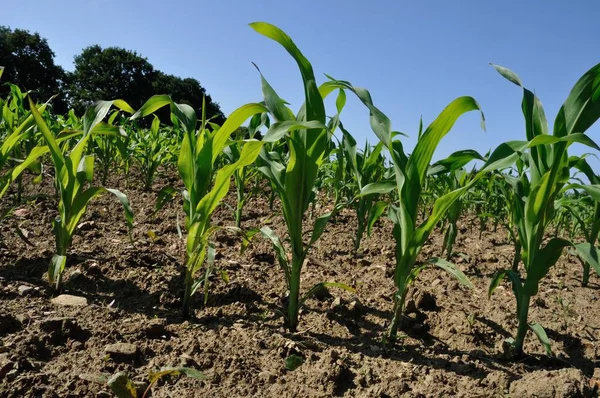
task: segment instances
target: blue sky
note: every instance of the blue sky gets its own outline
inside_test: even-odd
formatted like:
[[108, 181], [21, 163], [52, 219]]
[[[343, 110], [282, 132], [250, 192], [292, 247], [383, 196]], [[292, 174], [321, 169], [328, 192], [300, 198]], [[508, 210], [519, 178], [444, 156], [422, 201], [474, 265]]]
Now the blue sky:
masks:
[[[160, 70], [183, 77], [196, 77], [227, 114], [243, 104], [261, 100], [260, 79], [251, 62], [255, 62], [278, 93], [296, 109], [302, 104], [303, 94], [299, 72], [288, 54], [274, 42], [255, 33], [247, 24], [254, 21], [271, 22], [286, 31], [312, 63], [319, 80], [325, 81], [324, 73], [369, 89], [376, 105], [390, 117], [394, 128], [409, 135], [404, 144], [409, 150], [414, 146], [420, 115], [427, 126], [453, 98], [464, 95], [475, 96], [485, 113], [487, 132], [482, 132], [476, 113], [465, 115], [442, 142], [434, 158], [440, 158], [456, 150], [470, 148], [484, 152], [507, 140], [524, 138], [523, 120], [520, 109], [521, 91], [496, 73], [488, 63], [492, 62], [511, 68], [542, 99], [550, 124], [578, 77], [600, 61], [600, 43], [597, 33], [600, 2], [596, 0], [569, 2], [558, 0], [538, 0], [497, 2], [481, 0], [435, 1], [281, 1], [261, 0], [211, 1], [173, 0], [169, 1], [63, 0], [59, 1], [19, 0], [3, 4], [0, 24], [37, 31], [49, 41], [59, 64], [71, 70], [73, 57], [88, 45], [117, 46], [138, 51]], [[346, 127], [360, 140], [376, 141], [368, 125], [368, 112], [353, 98], [348, 104], [342, 119]], [[599, 142], [600, 128], [596, 126], [587, 132]], [[573, 153], [588, 152], [587, 148], [573, 147]]]

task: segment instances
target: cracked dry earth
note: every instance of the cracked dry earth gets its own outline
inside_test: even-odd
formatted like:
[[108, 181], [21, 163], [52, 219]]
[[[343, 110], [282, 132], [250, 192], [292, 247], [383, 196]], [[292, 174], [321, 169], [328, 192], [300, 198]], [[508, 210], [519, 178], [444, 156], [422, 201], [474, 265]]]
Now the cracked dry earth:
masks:
[[[217, 265], [229, 275], [227, 284], [215, 275], [206, 307], [197, 296], [194, 321], [184, 320], [180, 316], [185, 246], [177, 231], [177, 218], [184, 220], [179, 201], [175, 201], [153, 217], [152, 213], [157, 191], [175, 176], [161, 177], [151, 193], [136, 186], [136, 176], [116, 179], [109, 186], [119, 188], [129, 196], [136, 215], [132, 246], [119, 203], [108, 195], [92, 202], [73, 242], [65, 277], [65, 296], [54, 299], [44, 276], [54, 246], [50, 226], [56, 208], [50, 177], [27, 193], [45, 192], [50, 195], [25, 204], [0, 224], [4, 247], [0, 249], [0, 397], [112, 397], [109, 388], [100, 382], [102, 376], [126, 370], [141, 392], [147, 387], [148, 373], [166, 366], [184, 366], [200, 370], [208, 378], [165, 377], [151, 388], [152, 397], [324, 397], [335, 396], [358, 397], [522, 397], [526, 396], [555, 397], [595, 396], [600, 380], [600, 286], [597, 274], [586, 289], [580, 286], [581, 267], [577, 259], [566, 254], [544, 279], [530, 312], [531, 320], [541, 323], [547, 330], [556, 358], [548, 358], [534, 336], [530, 334], [524, 347], [529, 356], [515, 363], [502, 358], [502, 341], [516, 332], [515, 303], [509, 284], [502, 284], [489, 300], [486, 291], [493, 272], [510, 264], [512, 249], [503, 230], [479, 232], [479, 225], [467, 216], [461, 223], [453, 260], [469, 277], [476, 288], [467, 290], [441, 271], [429, 268], [421, 274], [408, 304], [408, 313], [400, 345], [385, 349], [379, 341], [391, 317], [393, 246], [390, 223], [385, 219], [376, 226], [371, 237], [364, 239], [359, 255], [351, 253], [356, 221], [351, 211], [340, 212], [311, 252], [302, 277], [304, 290], [321, 281], [343, 282], [355, 288], [354, 293], [333, 289], [306, 302], [297, 334], [285, 331], [278, 313], [286, 290], [283, 278], [270, 244], [257, 236], [246, 252], [240, 255], [240, 240], [225, 234], [216, 235]], [[243, 225], [244, 229], [267, 224], [283, 237], [286, 230], [281, 216], [260, 195], [247, 204]], [[423, 250], [420, 261], [440, 254], [442, 233], [436, 232]], [[232, 225], [232, 209], [222, 205], [212, 219], [216, 224]], [[302, 358], [302, 364], [293, 371], [286, 370], [285, 361], [292, 353]], [[33, 246], [28, 245], [15, 234], [14, 226], [19, 224]], [[13, 199], [9, 196], [0, 205], [7, 206]], [[228, 196], [228, 205], [234, 205], [234, 195]]]

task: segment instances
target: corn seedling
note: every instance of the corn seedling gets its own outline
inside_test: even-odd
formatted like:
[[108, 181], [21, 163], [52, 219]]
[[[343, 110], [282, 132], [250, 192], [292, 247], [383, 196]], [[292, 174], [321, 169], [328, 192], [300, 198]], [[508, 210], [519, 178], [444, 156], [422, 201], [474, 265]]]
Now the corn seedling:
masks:
[[[355, 237], [354, 246], [354, 252], [358, 251], [363, 236], [365, 232], [370, 236], [373, 226], [386, 210], [387, 206], [387, 202], [378, 200], [378, 194], [364, 195], [359, 195], [362, 190], [367, 184], [381, 180], [384, 177], [385, 169], [384, 159], [381, 153], [383, 148], [383, 143], [380, 143], [373, 148], [366, 144], [362, 152], [357, 151], [357, 145], [356, 141], [347, 130], [340, 124], [340, 128], [343, 133], [343, 138], [341, 144], [343, 155], [343, 159], [346, 163], [347, 169], [350, 176], [351, 193], [351, 198], [349, 198], [349, 206], [354, 208], [358, 224]], [[336, 182], [340, 179], [336, 177]]]
[[340, 94], [336, 102], [337, 112], [327, 127], [323, 98], [332, 90], [320, 92], [315, 80], [312, 66], [288, 35], [273, 25], [259, 22], [249, 25], [257, 32], [279, 43], [294, 58], [301, 72], [305, 93], [305, 102], [296, 116], [277, 94], [261, 73], [264, 103], [274, 121], [262, 141], [275, 142], [284, 137], [289, 152], [285, 155], [262, 149], [259, 160], [259, 169], [269, 180], [280, 199], [284, 218], [288, 231], [291, 249], [291, 261], [289, 260], [281, 241], [269, 227], [262, 227], [261, 233], [270, 240], [277, 254], [278, 261], [284, 273], [289, 294], [287, 306], [284, 317], [286, 325], [292, 332], [297, 330], [299, 309], [307, 298], [323, 287], [332, 286], [347, 287], [343, 285], [329, 282], [321, 283], [311, 289], [301, 298], [300, 293], [301, 288], [300, 283], [301, 272], [311, 246], [317, 241], [324, 231], [332, 212], [322, 215], [315, 220], [309, 242], [305, 245], [303, 222], [310, 203], [316, 198], [313, 190], [319, 171], [331, 150], [330, 142], [332, 133], [338, 123], [339, 115], [345, 104], [345, 95]]
[[[594, 268], [596, 272], [600, 275], [600, 270], [598, 258], [594, 258], [594, 253], [598, 252], [593, 249], [596, 245], [600, 231], [600, 201], [590, 195], [582, 197], [572, 197], [566, 196], [562, 198], [564, 207], [572, 214], [576, 224], [580, 229], [585, 241], [583, 244], [578, 245], [579, 249], [576, 253], [580, 259], [583, 265], [583, 269], [582, 286], [587, 286], [589, 282], [590, 272], [590, 267]], [[595, 173], [584, 157], [572, 157], [571, 160], [573, 167], [583, 173], [588, 179], [590, 183], [596, 186], [600, 186], [600, 176]], [[585, 210], [581, 207], [586, 207], [591, 210], [587, 216]]]
[[61, 288], [62, 275], [67, 259], [67, 252], [70, 246], [73, 234], [86, 211], [88, 203], [94, 198], [106, 192], [114, 194], [124, 207], [126, 219], [131, 229], [133, 219], [133, 212], [126, 196], [117, 190], [100, 187], [88, 187], [88, 183], [92, 181], [94, 160], [93, 156], [85, 154], [87, 145], [95, 133], [112, 134], [118, 134], [118, 128], [101, 122], [113, 105], [132, 114], [134, 112], [123, 100], [109, 101], [100, 101], [88, 109], [83, 119], [83, 135], [68, 155], [63, 153], [59, 147], [59, 143], [48, 127], [33, 102], [29, 99], [32, 115], [47, 145], [46, 149], [50, 152], [55, 171], [55, 182], [59, 195], [58, 214], [53, 223], [53, 227], [56, 243], [56, 250], [49, 267], [48, 276], [50, 285], [58, 292]]
[[172, 152], [172, 148], [177, 148], [177, 136], [171, 129], [167, 128], [160, 129], [160, 120], [155, 114], [150, 129], [133, 128], [132, 141], [132, 154], [134, 161], [138, 166], [143, 178], [143, 184], [144, 190], [150, 190], [155, 179], [159, 167], [168, 162], [175, 157], [175, 153]]
[[[526, 125], [526, 142], [514, 141], [503, 144], [507, 156], [513, 157], [527, 167], [527, 172], [523, 172], [516, 178], [506, 178], [515, 192], [516, 224], [522, 248], [521, 254], [525, 276], [523, 281], [520, 273], [511, 269], [498, 271], [492, 279], [489, 290], [490, 297], [502, 279], [509, 278], [517, 303], [518, 330], [515, 338], [508, 340], [508, 355], [518, 357], [522, 355], [524, 342], [527, 332], [531, 329], [543, 345], [550, 356], [552, 352], [549, 340], [542, 326], [536, 323], [529, 323], [528, 316], [531, 298], [537, 295], [539, 282], [557, 262], [565, 247], [573, 246], [580, 254], [594, 263], [598, 263], [598, 251], [589, 244], [574, 245], [565, 239], [556, 237], [545, 240], [545, 234], [548, 226], [555, 216], [555, 200], [569, 180], [571, 166], [566, 149], [574, 142], [582, 143], [596, 149], [600, 149], [584, 132], [600, 117], [600, 63], [588, 71], [576, 83], [567, 99], [561, 107], [555, 120], [553, 133], [549, 134], [547, 121], [540, 100], [530, 91], [523, 86], [518, 76], [508, 69], [498, 66], [493, 66], [505, 78], [523, 89], [522, 108]], [[585, 190], [597, 200], [600, 199], [600, 185], [569, 184], [571, 188]]]
[[[235, 170], [234, 175], [234, 180], [236, 191], [236, 195], [237, 199], [234, 214], [236, 227], [240, 229], [244, 206], [253, 195], [259, 190], [257, 185], [247, 193], [247, 188], [248, 182], [255, 179], [257, 173], [256, 169], [249, 166], [244, 166]], [[259, 130], [262, 125], [269, 127], [269, 122], [268, 115], [264, 113], [254, 115], [251, 119], [245, 137], [237, 136], [231, 144], [224, 149], [224, 154], [226, 159], [229, 164], [235, 163], [240, 156], [243, 145], [243, 139], [254, 139]]]
[[[254, 162], [262, 146], [262, 142], [254, 140], [246, 142], [237, 161], [216, 170], [215, 166], [218, 158], [227, 144], [231, 134], [246, 120], [256, 114], [265, 112], [266, 108], [259, 104], [247, 104], [234, 111], [220, 127], [207, 121], [203, 107], [202, 120], [197, 130], [197, 115], [189, 105], [174, 103], [168, 95], [158, 95], [149, 99], [131, 118], [135, 119], [146, 116], [165, 106], [169, 105], [175, 129], [182, 129], [183, 135], [177, 165], [179, 173], [185, 187], [181, 192], [186, 218], [185, 226], [187, 231], [185, 286], [183, 301], [183, 315], [188, 318], [191, 314], [191, 298], [203, 284], [205, 292], [205, 302], [208, 291], [208, 279], [214, 263], [215, 249], [209, 240], [215, 232], [224, 228], [238, 232], [240, 231], [231, 227], [220, 227], [211, 225], [211, 215], [229, 191], [231, 177], [237, 169], [247, 166]], [[165, 187], [160, 192], [156, 207], [157, 211], [179, 191], [171, 187]], [[207, 266], [203, 278], [197, 278], [198, 271], [203, 267], [206, 259]]]

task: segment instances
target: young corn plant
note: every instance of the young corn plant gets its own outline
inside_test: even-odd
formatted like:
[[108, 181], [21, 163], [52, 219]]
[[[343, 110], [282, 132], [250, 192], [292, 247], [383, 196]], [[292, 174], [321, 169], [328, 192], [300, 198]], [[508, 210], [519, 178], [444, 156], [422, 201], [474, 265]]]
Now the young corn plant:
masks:
[[281, 241], [269, 227], [262, 227], [261, 234], [270, 240], [277, 254], [278, 261], [284, 273], [289, 294], [284, 315], [285, 324], [290, 331], [297, 331], [299, 310], [307, 298], [323, 287], [332, 286], [347, 287], [343, 285], [330, 282], [318, 284], [301, 297], [301, 273], [310, 247], [317, 241], [324, 231], [332, 212], [322, 215], [315, 220], [309, 242], [305, 244], [303, 222], [310, 203], [315, 197], [313, 190], [319, 171], [331, 150], [330, 140], [333, 132], [339, 121], [339, 115], [345, 103], [345, 96], [341, 93], [336, 101], [337, 113], [327, 126], [323, 97], [333, 90], [320, 91], [316, 83], [312, 66], [288, 35], [275, 26], [260, 22], [249, 25], [257, 32], [279, 43], [295, 60], [301, 72], [305, 93], [305, 103], [296, 115], [277, 94], [261, 74], [264, 103], [274, 121], [262, 141], [275, 143], [284, 137], [288, 150], [287, 154], [262, 149], [258, 162], [259, 170], [268, 178], [281, 202], [283, 215], [288, 231], [291, 256], [290, 260]]
[[[586, 287], [588, 285], [590, 276], [590, 268], [594, 268], [596, 272], [600, 275], [600, 270], [598, 258], [589, 257], [594, 255], [596, 245], [600, 231], [600, 201], [590, 195], [584, 196], [569, 197], [565, 195], [563, 199], [563, 206], [572, 214], [584, 237], [585, 242], [578, 245], [575, 251], [582, 263], [583, 267], [582, 286]], [[578, 170], [586, 176], [590, 183], [596, 186], [600, 186], [600, 176], [595, 173], [584, 157], [571, 157], [570, 161], [574, 169]]]
[[[435, 199], [431, 213], [419, 224], [418, 218], [422, 204], [421, 195], [427, 180], [427, 174], [434, 151], [443, 137], [448, 134], [457, 119], [466, 112], [479, 111], [484, 120], [478, 104], [472, 97], [460, 97], [451, 102], [420, 136], [411, 156], [406, 155], [400, 141], [394, 138], [389, 119], [374, 107], [370, 101], [370, 96], [365, 96], [364, 102], [371, 111], [371, 125], [383, 144], [389, 152], [394, 168], [395, 180], [371, 183], [363, 188], [362, 194], [385, 193], [396, 190], [398, 197], [398, 203], [390, 203], [389, 216], [393, 223], [393, 235], [396, 243], [395, 252], [396, 263], [394, 274], [394, 282], [397, 290], [394, 296], [394, 308], [393, 317], [387, 334], [384, 338], [384, 344], [394, 344], [403, 315], [405, 301], [410, 287], [424, 268], [431, 264], [439, 267], [447, 272], [465, 286], [472, 287], [471, 283], [463, 272], [453, 264], [441, 258], [431, 258], [424, 264], [417, 264], [416, 260], [431, 232], [456, 200], [460, 198], [476, 179]], [[458, 163], [462, 167], [464, 161], [474, 159], [472, 151], [465, 150], [454, 154], [445, 161], [448, 169], [454, 169]]]
[[53, 223], [56, 245], [56, 251], [51, 260], [48, 272], [49, 283], [56, 292], [61, 291], [62, 276], [67, 259], [67, 252], [71, 244], [73, 234], [92, 199], [106, 192], [114, 194], [124, 207], [126, 219], [130, 229], [132, 227], [133, 213], [128, 199], [123, 193], [117, 190], [100, 187], [89, 187], [88, 184], [93, 180], [94, 157], [86, 154], [86, 148], [93, 135], [97, 133], [117, 135], [119, 128], [102, 123], [112, 105], [132, 114], [134, 112], [123, 100], [109, 101], [100, 101], [88, 109], [83, 119], [83, 127], [82, 136], [69, 154], [64, 154], [59, 147], [59, 143], [48, 127], [42, 116], [31, 99], [29, 99], [32, 115], [38, 128], [47, 144], [47, 149], [50, 153], [55, 171], [55, 183], [59, 195], [58, 214]]
[[[459, 151], [451, 155], [446, 159], [437, 162], [430, 167], [427, 173], [429, 177], [436, 176], [441, 184], [438, 188], [442, 194], [448, 192], [464, 187], [468, 184], [475, 175], [475, 168], [472, 172], [468, 172], [462, 167], [472, 160], [483, 160], [483, 157], [475, 151]], [[454, 201], [454, 202], [449, 208], [445, 216], [447, 223], [445, 229], [442, 247], [442, 253], [446, 252], [446, 260], [450, 261], [452, 257], [454, 244], [458, 233], [458, 228], [457, 224], [464, 208], [467, 195], [463, 195]]]
[[[123, 129], [119, 129], [120, 134], [116, 136], [108, 135], [94, 135], [92, 142], [92, 151], [95, 161], [99, 166], [101, 178], [100, 179], [102, 185], [106, 185], [108, 180], [109, 175], [118, 172], [118, 165], [117, 161], [119, 152], [118, 148], [120, 141], [126, 138], [126, 134]], [[120, 112], [115, 112], [108, 117], [108, 124], [113, 125], [116, 118], [119, 116]]]
[[[507, 341], [507, 355], [513, 357], [521, 356], [526, 335], [529, 330], [533, 331], [543, 345], [548, 355], [552, 355], [550, 342], [542, 326], [536, 323], [529, 323], [528, 315], [531, 298], [537, 294], [539, 283], [559, 259], [564, 248], [572, 246], [587, 259], [598, 265], [598, 251], [588, 243], [576, 245], [564, 239], [556, 237], [546, 239], [547, 228], [555, 216], [555, 200], [569, 181], [571, 166], [566, 149], [574, 142], [582, 143], [597, 150], [600, 148], [584, 133], [600, 116], [600, 64], [593, 67], [578, 80], [556, 116], [552, 135], [548, 130], [548, 124], [540, 100], [529, 90], [525, 88], [515, 73], [503, 67], [493, 66], [502, 76], [523, 89], [522, 108], [526, 126], [526, 142], [514, 141], [503, 144], [506, 155], [517, 159], [529, 168], [515, 178], [507, 179], [516, 194], [514, 203], [518, 217], [515, 221], [522, 248], [521, 253], [524, 274], [511, 269], [498, 271], [492, 279], [489, 290], [490, 297], [503, 278], [510, 279], [517, 303], [518, 330], [515, 338]], [[571, 188], [584, 190], [596, 200], [600, 199], [600, 185], [569, 184]]]
[[[235, 226], [241, 229], [241, 224], [244, 206], [258, 191], [260, 187], [256, 186], [248, 191], [248, 182], [255, 179], [257, 172], [255, 168], [249, 166], [236, 169], [234, 173], [234, 181], [236, 189], [236, 195], [237, 199], [235, 211], [234, 210]], [[262, 125], [269, 127], [269, 120], [267, 114], [256, 114], [251, 119], [247, 131], [247, 137], [238, 137], [228, 146], [224, 150], [224, 154], [226, 159], [229, 164], [235, 163], [240, 156], [243, 146], [243, 138], [253, 139]]]
[[[208, 293], [208, 280], [213, 266], [215, 255], [214, 246], [209, 242], [212, 235], [219, 230], [226, 229], [239, 232], [237, 228], [213, 226], [211, 222], [211, 215], [229, 191], [231, 177], [237, 169], [248, 166], [255, 161], [263, 143], [254, 139], [246, 142], [236, 162], [216, 169], [217, 160], [227, 144], [231, 134], [246, 120], [256, 114], [264, 113], [267, 109], [261, 104], [247, 104], [234, 111], [220, 127], [207, 121], [203, 106], [202, 116], [199, 129], [196, 112], [189, 105], [174, 103], [168, 95], [156, 95], [149, 99], [131, 118], [136, 119], [150, 115], [164, 106], [170, 107], [172, 121], [176, 130], [182, 130], [183, 134], [177, 165], [185, 189], [180, 192], [183, 198], [183, 205], [186, 215], [185, 226], [187, 230], [185, 280], [183, 303], [183, 317], [191, 316], [192, 296], [204, 285], [205, 301]], [[157, 211], [179, 192], [171, 187], [166, 187], [161, 190], [156, 206]], [[206, 262], [206, 268], [203, 278], [197, 275]]]
[[353, 189], [349, 199], [349, 205], [354, 208], [356, 215], [358, 224], [354, 242], [354, 252], [356, 253], [359, 249], [361, 241], [365, 232], [370, 236], [372, 228], [376, 222], [383, 214], [387, 207], [387, 202], [378, 199], [378, 195], [374, 194], [370, 195], [358, 195], [367, 184], [381, 180], [384, 177], [385, 169], [384, 159], [382, 154], [383, 144], [381, 142], [372, 149], [367, 142], [362, 153], [357, 150], [357, 145], [356, 141], [348, 131], [340, 124], [340, 128], [343, 133], [341, 148], [343, 152], [343, 159], [346, 163], [350, 176], [351, 184]]
[[160, 120], [155, 114], [150, 129], [143, 129], [141, 128], [133, 129], [134, 133], [132, 137], [132, 154], [134, 162], [137, 164], [142, 175], [144, 190], [149, 191], [154, 183], [159, 167], [168, 162], [175, 156], [171, 149], [177, 147], [177, 136], [168, 128], [160, 129]]

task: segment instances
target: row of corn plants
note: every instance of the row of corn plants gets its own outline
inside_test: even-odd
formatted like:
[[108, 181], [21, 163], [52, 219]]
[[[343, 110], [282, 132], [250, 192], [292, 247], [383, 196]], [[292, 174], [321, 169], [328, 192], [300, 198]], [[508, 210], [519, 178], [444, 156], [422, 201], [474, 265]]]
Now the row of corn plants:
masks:
[[[408, 154], [402, 144], [402, 134], [393, 130], [390, 119], [378, 108], [367, 90], [328, 76], [328, 81], [318, 86], [313, 67], [288, 35], [273, 25], [261, 22], [250, 24], [255, 31], [279, 44], [294, 59], [302, 79], [305, 103], [294, 113], [258, 69], [264, 100], [239, 107], [219, 126], [186, 104], [178, 104], [167, 95], [153, 96], [137, 112], [122, 100], [98, 101], [80, 118], [73, 113], [56, 118], [46, 109], [51, 101], [37, 105], [29, 95], [12, 86], [10, 97], [2, 101], [0, 161], [0, 199], [27, 169], [37, 175], [48, 157], [53, 165], [58, 214], [52, 223], [57, 247], [48, 267], [48, 279], [54, 291], [59, 292], [72, 238], [91, 200], [107, 191], [122, 203], [129, 228], [133, 227], [133, 208], [124, 192], [104, 187], [115, 170], [128, 174], [132, 163], [141, 172], [144, 190], [152, 189], [159, 168], [175, 166], [183, 187], [167, 186], [159, 190], [156, 211], [180, 194], [185, 214], [186, 254], [183, 305], [183, 316], [193, 316], [193, 295], [202, 291], [206, 302], [210, 277], [215, 271], [216, 246], [211, 242], [216, 232], [225, 230], [240, 237], [243, 249], [260, 235], [272, 244], [286, 284], [287, 295], [282, 312], [286, 328], [294, 332], [298, 329], [300, 308], [316, 291], [332, 287], [353, 290], [341, 281], [324, 281], [307, 289], [301, 286], [301, 277], [311, 249], [324, 232], [330, 219], [344, 207], [354, 212], [357, 224], [353, 248], [357, 253], [366, 232], [370, 236], [376, 223], [384, 214], [391, 220], [395, 249], [393, 315], [383, 341], [390, 345], [396, 342], [402, 323], [407, 295], [422, 271], [431, 266], [444, 270], [469, 289], [473, 287], [468, 277], [451, 261], [460, 217], [470, 211], [485, 225], [487, 218], [504, 227], [516, 251], [510, 268], [497, 271], [490, 282], [489, 296], [505, 278], [511, 285], [516, 298], [517, 334], [507, 342], [511, 355], [521, 356], [526, 333], [531, 329], [551, 355], [550, 343], [542, 326], [529, 320], [529, 307], [541, 281], [567, 248], [582, 261], [584, 286], [589, 282], [590, 269], [600, 270], [596, 244], [600, 229], [600, 179], [584, 157], [568, 156], [567, 148], [576, 143], [600, 150], [585, 132], [600, 116], [600, 64], [582, 75], [559, 111], [551, 133], [540, 101], [510, 69], [494, 66], [501, 76], [523, 89], [522, 109], [525, 120], [525, 140], [505, 142], [484, 156], [472, 150], [462, 150], [432, 164], [435, 151], [460, 117], [472, 111], [484, 115], [474, 97], [457, 97], [425, 128], [421, 120], [416, 147]], [[266, 193], [271, 204], [278, 198], [287, 236], [279, 236], [267, 226], [247, 231], [241, 229], [244, 207], [251, 196]], [[359, 149], [354, 137], [340, 121], [349, 94], [364, 104], [379, 143]], [[235, 226], [213, 225], [212, 215], [223, 202], [233, 184], [236, 191]], [[434, 230], [440, 226], [445, 236], [441, 256], [419, 261], [419, 256]], [[577, 228], [584, 241], [576, 243], [556, 234], [549, 238], [550, 225], [562, 230]], [[325, 212], [317, 210], [317, 202], [327, 189], [335, 200]], [[327, 117], [325, 99], [336, 93], [334, 116]], [[168, 106], [171, 124], [163, 124], [155, 112]], [[94, 186], [94, 165], [101, 167], [100, 185]], [[478, 161], [479, 167], [468, 166]]]

